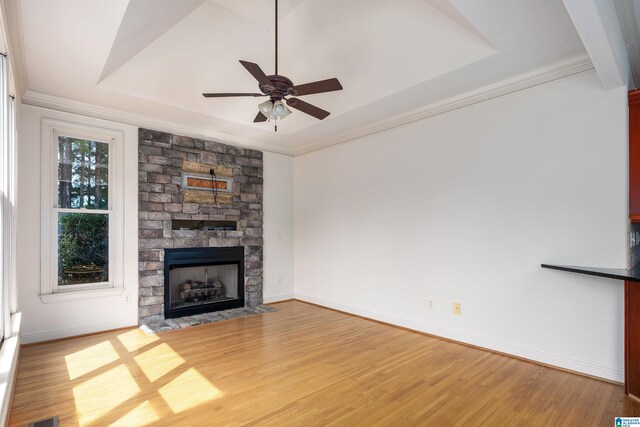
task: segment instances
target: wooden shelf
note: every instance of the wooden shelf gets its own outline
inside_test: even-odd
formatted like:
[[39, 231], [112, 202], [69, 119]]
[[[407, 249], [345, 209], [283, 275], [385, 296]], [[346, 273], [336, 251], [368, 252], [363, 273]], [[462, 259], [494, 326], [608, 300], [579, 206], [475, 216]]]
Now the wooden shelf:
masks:
[[172, 230], [193, 230], [216, 231], [237, 231], [237, 221], [204, 220], [172, 220]]
[[589, 267], [571, 266], [561, 265], [541, 264], [541, 267], [546, 268], [570, 272], [614, 279], [627, 281], [640, 282], [640, 268], [636, 267], [632, 269], [615, 269], [605, 268]]

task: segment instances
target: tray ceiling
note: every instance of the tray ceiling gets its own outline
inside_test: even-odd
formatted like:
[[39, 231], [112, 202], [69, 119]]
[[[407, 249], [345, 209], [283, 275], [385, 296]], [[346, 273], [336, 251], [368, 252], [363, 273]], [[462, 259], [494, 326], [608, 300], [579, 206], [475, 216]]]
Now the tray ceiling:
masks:
[[277, 135], [269, 123], [252, 124], [260, 98], [204, 99], [201, 92], [254, 92], [258, 84], [239, 63], [240, 59], [258, 63], [268, 75], [274, 71], [274, 47], [273, 2], [269, 0], [62, 0], [21, 0], [28, 91], [115, 109], [221, 133], [233, 138], [267, 143], [293, 149], [503, 79], [583, 53], [583, 47], [560, 1], [544, 0], [322, 0], [280, 0], [279, 43], [279, 72], [299, 84], [337, 76], [345, 90], [302, 98], [333, 113], [322, 122], [297, 111], [279, 123]]

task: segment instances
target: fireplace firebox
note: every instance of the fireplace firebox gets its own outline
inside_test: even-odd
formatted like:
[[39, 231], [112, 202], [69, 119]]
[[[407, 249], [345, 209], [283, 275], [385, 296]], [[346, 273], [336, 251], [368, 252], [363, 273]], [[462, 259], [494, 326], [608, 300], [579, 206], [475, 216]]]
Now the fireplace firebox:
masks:
[[165, 249], [164, 260], [164, 297], [165, 302], [164, 306], [165, 318], [174, 318], [221, 310], [243, 307], [245, 303], [244, 292], [244, 247], [214, 247], [205, 248]]

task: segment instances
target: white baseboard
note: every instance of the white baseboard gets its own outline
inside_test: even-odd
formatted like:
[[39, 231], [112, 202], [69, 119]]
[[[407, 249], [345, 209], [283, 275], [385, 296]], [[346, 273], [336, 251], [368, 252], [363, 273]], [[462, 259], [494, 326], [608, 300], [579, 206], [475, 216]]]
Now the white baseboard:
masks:
[[264, 296], [263, 300], [265, 304], [288, 300], [295, 298], [293, 293], [285, 293], [287, 294], [283, 294], [268, 296]]
[[413, 321], [329, 301], [301, 294], [295, 293], [295, 299], [311, 303], [368, 318], [437, 336], [512, 355], [534, 361], [617, 382], [624, 382], [624, 369], [619, 367], [605, 366], [594, 362], [581, 360], [524, 347], [506, 342], [478, 336], [434, 326], [425, 323]]
[[137, 321], [125, 320], [78, 326], [48, 331], [44, 331], [22, 334], [21, 337], [22, 343], [25, 344], [58, 339], [93, 333], [128, 327], [132, 327], [136, 326]]

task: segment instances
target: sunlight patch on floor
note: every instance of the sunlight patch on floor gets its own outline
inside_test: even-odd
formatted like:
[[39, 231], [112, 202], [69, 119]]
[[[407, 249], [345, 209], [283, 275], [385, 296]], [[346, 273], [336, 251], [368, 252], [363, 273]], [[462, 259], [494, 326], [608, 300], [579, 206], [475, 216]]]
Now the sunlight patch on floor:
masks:
[[124, 333], [117, 336], [118, 339], [127, 350], [127, 351], [132, 352], [137, 350], [145, 346], [158, 340], [158, 336], [154, 335], [148, 335], [138, 328], [137, 328]]
[[110, 425], [110, 427], [125, 427], [138, 426], [138, 427], [154, 423], [160, 419], [160, 417], [154, 409], [151, 403], [147, 400], [142, 403], [118, 420]]
[[185, 362], [186, 361], [166, 343], [163, 343], [134, 357], [135, 361], [151, 383], [153, 382], [171, 371]]
[[119, 359], [119, 355], [109, 341], [105, 341], [69, 355], [65, 356], [65, 359], [70, 380], [73, 380], [82, 376]]
[[125, 365], [120, 365], [91, 379], [84, 382], [73, 388], [73, 391], [77, 414], [80, 426], [86, 425], [96, 420], [126, 401], [141, 391], [141, 390]]
[[158, 390], [160, 394], [174, 413], [178, 413], [195, 407], [209, 401], [222, 396], [222, 392], [212, 384], [194, 368], [191, 368]]

